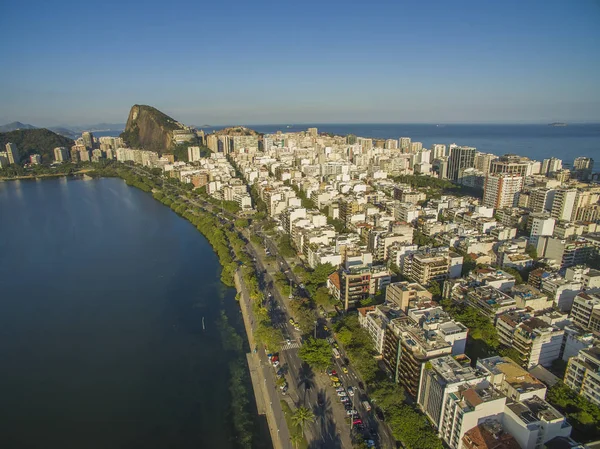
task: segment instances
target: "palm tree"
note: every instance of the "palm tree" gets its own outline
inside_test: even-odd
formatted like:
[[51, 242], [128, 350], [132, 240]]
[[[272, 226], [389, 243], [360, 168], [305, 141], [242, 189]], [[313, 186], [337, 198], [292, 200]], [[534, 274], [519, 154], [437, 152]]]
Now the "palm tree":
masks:
[[306, 423], [315, 421], [315, 416], [313, 412], [309, 408], [301, 406], [294, 411], [291, 417], [292, 423], [299, 427], [303, 431]]
[[294, 446], [297, 449], [298, 449], [299, 444], [302, 442], [303, 438], [303, 436], [301, 432], [294, 432], [290, 437], [291, 442]]

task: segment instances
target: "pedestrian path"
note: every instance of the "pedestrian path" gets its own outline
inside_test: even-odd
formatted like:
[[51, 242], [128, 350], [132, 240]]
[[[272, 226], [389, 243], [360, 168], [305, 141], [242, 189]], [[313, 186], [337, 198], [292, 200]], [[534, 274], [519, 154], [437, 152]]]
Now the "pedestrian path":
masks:
[[297, 342], [293, 342], [289, 343], [285, 343], [281, 348], [281, 351], [289, 350], [293, 349], [297, 349], [301, 347], [301, 343]]

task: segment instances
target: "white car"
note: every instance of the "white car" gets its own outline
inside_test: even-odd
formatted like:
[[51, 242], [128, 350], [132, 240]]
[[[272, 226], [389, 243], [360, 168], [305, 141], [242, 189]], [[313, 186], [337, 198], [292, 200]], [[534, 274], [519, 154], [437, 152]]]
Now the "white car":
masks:
[[347, 396], [347, 393], [344, 391], [341, 391], [337, 392], [337, 394], [338, 396], [343, 397]]
[[348, 386], [347, 391], [350, 396], [354, 396], [355, 393], [353, 388]]
[[336, 390], [336, 392], [339, 392], [344, 391], [344, 388], [342, 387], [337, 387]]
[[347, 416], [351, 416], [356, 415], [359, 413], [356, 410], [352, 409], [351, 410], [347, 410], [346, 412]]

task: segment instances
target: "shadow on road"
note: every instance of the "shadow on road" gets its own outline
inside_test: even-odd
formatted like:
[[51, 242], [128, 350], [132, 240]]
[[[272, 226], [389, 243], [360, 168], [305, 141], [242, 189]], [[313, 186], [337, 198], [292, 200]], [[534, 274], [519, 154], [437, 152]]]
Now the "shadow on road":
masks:
[[318, 433], [321, 435], [321, 439], [310, 441], [308, 448], [311, 449], [342, 449], [342, 443], [338, 433], [338, 429], [333, 417], [331, 400], [328, 396], [325, 390], [321, 389], [317, 393], [317, 404], [312, 407], [312, 410], [315, 416], [315, 425], [319, 431]]
[[308, 364], [304, 363], [303, 362], [298, 372], [298, 381], [297, 386], [303, 397], [302, 404], [306, 406], [306, 398], [308, 393], [315, 385], [314, 377], [314, 373]]

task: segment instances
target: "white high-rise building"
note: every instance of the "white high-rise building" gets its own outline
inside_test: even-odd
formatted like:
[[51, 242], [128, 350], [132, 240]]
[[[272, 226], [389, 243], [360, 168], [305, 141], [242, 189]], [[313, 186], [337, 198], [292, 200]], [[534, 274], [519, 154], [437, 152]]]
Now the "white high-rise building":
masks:
[[64, 147], [56, 147], [54, 150], [54, 157], [56, 162], [64, 162], [68, 160], [69, 160], [69, 151]]
[[188, 147], [188, 160], [189, 162], [193, 162], [197, 161], [201, 159], [201, 155], [200, 148], [199, 146], [192, 146]]
[[430, 149], [432, 153], [432, 158], [435, 159], [446, 156], [446, 145], [442, 144], [433, 144]]
[[522, 189], [523, 185], [523, 177], [518, 175], [502, 174], [488, 174], [485, 181], [483, 203], [484, 206], [496, 209], [501, 209], [511, 207], [514, 205], [518, 194]]
[[537, 246], [538, 240], [540, 236], [550, 236], [553, 234], [556, 221], [554, 218], [550, 217], [545, 218], [543, 217], [535, 217], [532, 222], [532, 226], [529, 241], [530, 244]]
[[20, 159], [19, 151], [18, 150], [17, 146], [13, 143], [10, 143], [10, 142], [5, 145], [9, 164], [12, 164], [19, 163]]
[[575, 202], [577, 194], [577, 189], [560, 189], [555, 192], [554, 200], [552, 205], [551, 216], [557, 220], [570, 221], [572, 217]]
[[544, 159], [543, 162], [541, 170], [541, 174], [546, 175], [548, 175], [561, 170], [562, 168], [562, 160], [552, 157], [548, 159]]
[[399, 141], [400, 145], [400, 149], [402, 150], [402, 153], [409, 153], [411, 150], [411, 138], [409, 137], [400, 137]]
[[462, 436], [484, 419], [493, 417], [500, 418], [504, 412], [506, 401], [506, 396], [502, 394], [489, 383], [489, 375], [471, 367], [469, 359], [465, 357], [464, 363], [459, 363], [453, 356], [444, 356], [430, 360], [426, 365], [421, 376], [418, 397], [418, 404], [435, 426], [438, 432], [439, 437], [443, 439], [450, 448], [460, 448]]
[[398, 140], [394, 139], [387, 139], [385, 143], [385, 148], [388, 149], [398, 149]]

